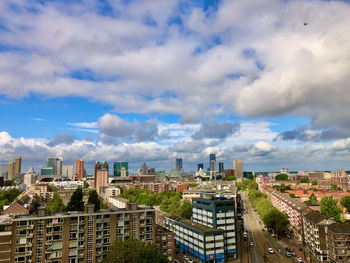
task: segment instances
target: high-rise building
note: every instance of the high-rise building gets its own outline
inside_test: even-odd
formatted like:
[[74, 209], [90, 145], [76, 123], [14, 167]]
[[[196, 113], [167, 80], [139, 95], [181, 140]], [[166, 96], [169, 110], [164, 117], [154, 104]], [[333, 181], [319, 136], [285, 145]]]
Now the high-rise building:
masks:
[[175, 161], [174, 169], [180, 172], [181, 170], [182, 172], [183, 166], [182, 158], [176, 158]]
[[219, 162], [219, 173], [223, 173], [224, 171], [224, 163], [223, 162]]
[[120, 161], [116, 162], [114, 162], [114, 165], [113, 176], [117, 177], [121, 177], [122, 168], [124, 168], [124, 169], [126, 173], [125, 177], [126, 176], [128, 176], [128, 162]]
[[45, 214], [45, 208], [38, 209], [38, 216], [31, 215], [2, 218], [0, 225], [2, 230], [0, 238], [2, 244], [0, 247], [0, 262], [7, 262], [84, 262], [89, 263], [102, 262], [111, 245], [118, 239], [123, 240], [134, 238], [144, 242], [148, 242], [155, 243], [156, 230], [155, 223], [155, 212], [153, 208], [141, 208], [136, 205], [131, 204], [125, 209], [111, 209], [94, 212], [94, 205], [87, 205], [84, 212], [74, 212], [49, 215]]
[[144, 162], [141, 167], [140, 171], [141, 175], [147, 175], [148, 173], [148, 168], [145, 162]]
[[100, 193], [100, 188], [108, 185], [109, 167], [108, 162], [106, 161], [96, 161], [94, 173], [94, 185], [97, 192]]
[[204, 170], [204, 166], [201, 162], [200, 164], [197, 164], [197, 171], [201, 170], [200, 169]]
[[237, 258], [236, 222], [235, 207], [235, 200], [222, 197], [214, 197], [210, 196], [206, 197], [201, 193], [201, 198], [192, 199], [192, 210], [193, 212], [192, 221], [196, 223], [202, 224], [215, 229], [220, 229], [224, 230], [224, 252], [227, 258]]
[[5, 164], [1, 165], [1, 177], [3, 177], [3, 180], [7, 180], [8, 178], [8, 170], [9, 166], [8, 164]]
[[209, 171], [213, 172], [215, 171], [216, 173], [216, 155], [214, 154], [210, 154], [209, 169]]
[[47, 158], [47, 168], [52, 168], [52, 171], [53, 175], [62, 175], [62, 166], [63, 158], [61, 157], [49, 157], [51, 158]]
[[62, 176], [66, 177], [73, 178], [73, 166], [62, 166]]
[[82, 180], [84, 175], [84, 161], [82, 160], [75, 160], [75, 179]]
[[37, 176], [33, 168], [34, 167], [30, 167], [27, 172], [24, 176], [24, 184], [26, 184], [27, 186], [31, 186], [30, 185], [35, 183], [37, 178]]
[[243, 178], [243, 161], [241, 160], [234, 160], [233, 163], [233, 167], [235, 171], [235, 176], [238, 178]]
[[15, 157], [15, 158], [9, 161], [8, 168], [8, 180], [13, 180], [15, 175], [21, 173], [21, 157]]

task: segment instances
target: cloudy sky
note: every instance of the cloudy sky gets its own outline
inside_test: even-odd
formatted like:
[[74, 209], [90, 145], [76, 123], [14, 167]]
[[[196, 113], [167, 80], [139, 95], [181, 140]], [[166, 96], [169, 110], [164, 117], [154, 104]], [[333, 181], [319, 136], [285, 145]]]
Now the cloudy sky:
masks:
[[134, 170], [144, 161], [157, 169], [170, 169], [176, 157], [183, 157], [185, 170], [193, 170], [198, 162], [208, 166], [209, 153], [216, 153], [218, 161], [223, 161], [226, 168], [232, 168], [232, 159], [243, 159], [246, 170], [267, 171], [288, 167], [292, 170], [350, 168], [350, 25], [350, 5], [348, 1], [286, 0], [215, 1], [145, 0], [49, 0], [0, 0], [0, 162], [5, 163], [14, 156], [22, 156], [25, 168], [32, 164], [37, 167], [44, 166], [47, 156], [62, 156], [68, 165], [75, 159], [82, 159], [90, 163], [96, 160], [126, 160]]

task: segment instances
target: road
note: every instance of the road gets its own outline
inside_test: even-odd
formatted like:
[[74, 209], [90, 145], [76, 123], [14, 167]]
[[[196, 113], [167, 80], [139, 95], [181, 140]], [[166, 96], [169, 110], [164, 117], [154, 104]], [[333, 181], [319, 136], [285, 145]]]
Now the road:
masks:
[[[245, 207], [245, 208], [248, 213], [244, 215], [244, 219], [245, 225], [248, 230], [250, 234], [249, 238], [253, 240], [255, 246], [249, 246], [250, 252], [250, 262], [255, 263], [262, 262], [281, 263], [285, 263], [296, 262], [295, 258], [288, 258], [278, 252], [279, 250], [283, 253], [285, 253], [284, 248], [277, 243], [274, 239], [264, 232], [262, 232], [262, 227], [257, 223], [260, 221], [259, 217], [253, 210], [248, 200], [247, 194], [243, 193], [242, 195]], [[271, 255], [267, 250], [269, 247], [273, 249], [275, 253]]]

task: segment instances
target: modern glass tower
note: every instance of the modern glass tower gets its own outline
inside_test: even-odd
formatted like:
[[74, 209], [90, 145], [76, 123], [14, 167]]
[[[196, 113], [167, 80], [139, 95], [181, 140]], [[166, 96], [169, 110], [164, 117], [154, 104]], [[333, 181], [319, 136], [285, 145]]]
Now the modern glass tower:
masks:
[[124, 168], [126, 172], [126, 176], [129, 176], [128, 172], [129, 172], [128, 166], [128, 162], [118, 161], [119, 162], [114, 162], [114, 166], [113, 175], [114, 176], [120, 177], [121, 175], [122, 168], [124, 167]]

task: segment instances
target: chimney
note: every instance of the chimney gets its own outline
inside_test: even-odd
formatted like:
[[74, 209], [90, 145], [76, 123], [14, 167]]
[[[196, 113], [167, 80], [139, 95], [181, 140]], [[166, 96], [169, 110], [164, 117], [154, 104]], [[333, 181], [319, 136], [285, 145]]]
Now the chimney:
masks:
[[37, 214], [40, 218], [41, 217], [45, 216], [46, 212], [46, 210], [45, 206], [41, 206], [37, 208]]

